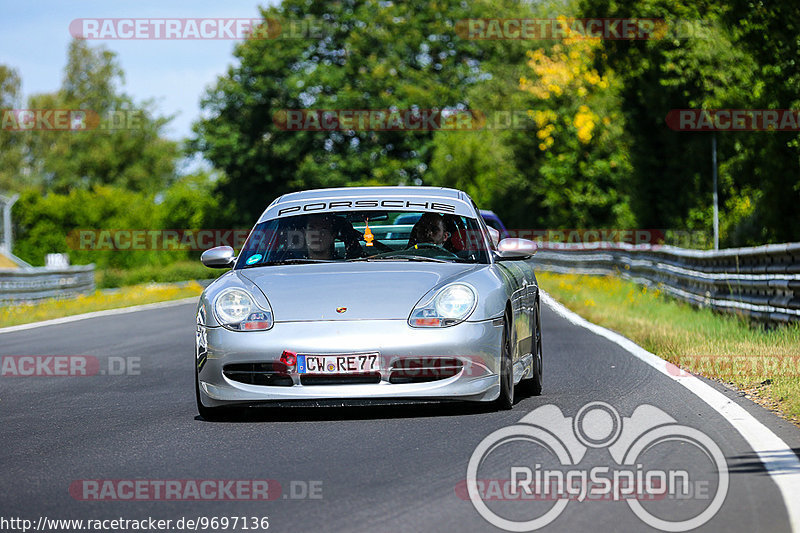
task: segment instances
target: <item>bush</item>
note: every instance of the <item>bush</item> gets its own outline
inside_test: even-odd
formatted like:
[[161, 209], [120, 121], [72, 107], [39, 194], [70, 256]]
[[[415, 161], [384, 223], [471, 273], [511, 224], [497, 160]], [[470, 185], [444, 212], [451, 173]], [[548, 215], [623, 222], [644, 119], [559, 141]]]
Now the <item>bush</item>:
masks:
[[51, 194], [41, 195], [35, 191], [28, 191], [22, 194], [12, 211], [17, 236], [13, 253], [34, 265], [43, 265], [47, 253], [68, 253], [72, 264], [83, 264], [94, 263], [100, 268], [112, 267], [125, 268], [148, 264], [167, 264], [186, 257], [186, 251], [168, 251], [146, 250], [124, 251], [83, 249], [77, 236], [79, 230], [157, 229], [160, 217], [159, 208], [152, 196], [109, 186], [98, 186], [90, 190], [73, 190], [66, 194]]
[[94, 249], [81, 242], [81, 230], [130, 230], [197, 229], [202, 228], [207, 214], [216, 208], [217, 202], [211, 192], [212, 183], [208, 176], [202, 173], [183, 177], [159, 195], [136, 192], [112, 186], [97, 186], [89, 190], [75, 189], [66, 194], [51, 193], [43, 195], [34, 189], [24, 192], [12, 210], [16, 236], [14, 253], [34, 265], [43, 265], [47, 253], [67, 253], [73, 265], [95, 263], [99, 269], [131, 269], [150, 265], [158, 268], [199, 255], [198, 251], [178, 250], [120, 250]]
[[151, 282], [160, 283], [165, 283], [191, 280], [214, 279], [227, 271], [222, 269], [211, 269], [204, 266], [198, 261], [182, 261], [165, 266], [147, 265], [130, 269], [120, 269], [110, 268], [97, 271], [96, 280], [97, 288], [114, 288]]

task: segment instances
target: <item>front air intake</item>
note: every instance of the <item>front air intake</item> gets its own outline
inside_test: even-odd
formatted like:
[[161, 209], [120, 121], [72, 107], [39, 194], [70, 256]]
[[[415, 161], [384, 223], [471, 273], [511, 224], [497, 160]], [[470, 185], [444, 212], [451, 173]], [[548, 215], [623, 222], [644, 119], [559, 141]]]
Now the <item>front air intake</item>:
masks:
[[223, 375], [230, 380], [251, 385], [291, 387], [294, 383], [288, 372], [288, 368], [283, 363], [277, 362], [266, 362], [264, 363], [242, 363], [225, 365], [223, 369]]
[[463, 363], [458, 359], [441, 357], [439, 358], [405, 358], [396, 360], [392, 365], [390, 369], [389, 382], [393, 384], [422, 383], [450, 378], [460, 373], [463, 367]]

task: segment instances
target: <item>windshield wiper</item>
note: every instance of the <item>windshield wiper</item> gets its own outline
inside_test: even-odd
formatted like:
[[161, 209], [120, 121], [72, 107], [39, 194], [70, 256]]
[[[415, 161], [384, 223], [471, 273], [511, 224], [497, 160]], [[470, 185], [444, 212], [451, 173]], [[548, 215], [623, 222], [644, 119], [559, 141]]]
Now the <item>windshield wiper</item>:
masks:
[[292, 258], [288, 259], [274, 261], [270, 261], [258, 264], [252, 266], [267, 266], [272, 265], [295, 264], [304, 264], [321, 263], [325, 263], [336, 262], [332, 259], [320, 259], [298, 258]]
[[394, 255], [390, 256], [376, 256], [360, 258], [349, 259], [350, 262], [361, 261], [370, 261], [393, 260], [399, 260], [423, 262], [429, 262], [448, 263], [452, 261], [443, 259], [423, 256], [411, 255]]

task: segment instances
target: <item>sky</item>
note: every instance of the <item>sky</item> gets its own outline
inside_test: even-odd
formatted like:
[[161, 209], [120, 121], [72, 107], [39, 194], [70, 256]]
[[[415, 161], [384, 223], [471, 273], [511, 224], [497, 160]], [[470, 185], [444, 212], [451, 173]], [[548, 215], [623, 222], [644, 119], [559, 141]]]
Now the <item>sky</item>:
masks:
[[[77, 0], [0, 0], [0, 63], [16, 69], [21, 79], [23, 104], [31, 94], [56, 91], [60, 87], [67, 56], [67, 48], [71, 39], [70, 24], [74, 19], [115, 18], [259, 18], [258, 5], [272, 4], [274, 0], [219, 1], [205, 0], [186, 1], [182, 0], [89, 1]], [[125, 74], [123, 90], [138, 102], [152, 98], [160, 115], [177, 115], [164, 131], [167, 137], [176, 140], [191, 136], [191, 123], [200, 116], [199, 101], [206, 88], [234, 62], [233, 49], [237, 41], [232, 39], [216, 40], [131, 40], [93, 39], [88, 42], [93, 46], [102, 45], [117, 54], [117, 59]]]

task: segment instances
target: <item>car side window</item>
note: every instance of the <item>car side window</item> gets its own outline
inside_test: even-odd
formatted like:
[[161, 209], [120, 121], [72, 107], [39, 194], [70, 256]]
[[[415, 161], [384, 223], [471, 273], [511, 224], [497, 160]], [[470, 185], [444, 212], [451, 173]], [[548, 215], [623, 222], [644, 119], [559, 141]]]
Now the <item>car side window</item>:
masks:
[[479, 210], [473, 200], [470, 199], [473, 208], [477, 214], [477, 219], [482, 231], [484, 239], [488, 244], [490, 250], [496, 250], [496, 247], [493, 241], [490, 237], [489, 233], [488, 228], [485, 221], [481, 215]]

